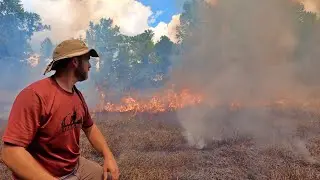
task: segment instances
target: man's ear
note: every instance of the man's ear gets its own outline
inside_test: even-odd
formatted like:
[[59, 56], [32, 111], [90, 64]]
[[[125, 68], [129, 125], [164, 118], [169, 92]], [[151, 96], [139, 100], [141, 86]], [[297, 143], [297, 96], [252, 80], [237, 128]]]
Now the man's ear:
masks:
[[77, 58], [78, 57], [73, 57], [72, 59], [71, 57], [71, 62], [72, 66], [76, 68], [77, 67], [79, 66], [79, 62]]

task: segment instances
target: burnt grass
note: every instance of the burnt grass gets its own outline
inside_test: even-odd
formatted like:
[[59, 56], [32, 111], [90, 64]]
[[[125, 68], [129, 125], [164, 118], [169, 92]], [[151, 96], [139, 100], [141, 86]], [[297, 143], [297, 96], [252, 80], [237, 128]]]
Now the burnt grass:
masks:
[[[248, 138], [236, 138], [211, 142], [208, 146], [201, 150], [189, 146], [182, 134], [182, 129], [175, 123], [168, 122], [174, 122], [173, 117], [170, 113], [165, 113], [156, 115], [142, 114], [134, 116], [128, 113], [104, 113], [96, 115], [95, 120], [106, 139], [117, 160], [121, 173], [120, 179], [127, 180], [185, 180], [240, 179], [288, 179], [293, 180], [298, 179], [311, 180], [320, 179], [320, 166], [316, 163], [310, 163], [292, 152], [278, 147], [272, 147], [265, 149], [260, 149]], [[308, 138], [307, 147], [313, 157], [320, 160], [320, 116], [313, 116], [312, 121], [304, 122], [301, 131], [317, 131], [318, 137]], [[93, 149], [83, 133], [81, 136], [81, 155], [102, 165], [103, 161], [102, 157]], [[0, 163], [0, 169], [1, 179], [11, 179], [11, 173], [4, 164]]]

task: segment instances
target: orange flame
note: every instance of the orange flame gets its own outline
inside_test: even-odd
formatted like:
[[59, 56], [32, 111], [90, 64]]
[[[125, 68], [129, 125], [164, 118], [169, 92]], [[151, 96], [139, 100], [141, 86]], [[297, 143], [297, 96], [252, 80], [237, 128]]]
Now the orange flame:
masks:
[[130, 96], [122, 98], [120, 104], [115, 104], [111, 102], [105, 102], [106, 95], [100, 91], [101, 97], [101, 101], [98, 107], [97, 106], [97, 111], [118, 112], [136, 112], [134, 113], [143, 112], [148, 112], [155, 113], [159, 112], [172, 111], [189, 106], [193, 106], [202, 102], [202, 96], [191, 93], [189, 90], [185, 89], [178, 93], [177, 93], [172, 90], [168, 90], [163, 93], [158, 93], [154, 95], [149, 98], [144, 98], [134, 97]]
[[[202, 95], [192, 92], [188, 89], [184, 89], [178, 92], [177, 92], [172, 89], [168, 89], [161, 93], [156, 93], [149, 97], [140, 97], [136, 95], [130, 95], [123, 97], [119, 103], [115, 103], [111, 101], [107, 101], [106, 94], [102, 91], [98, 89], [100, 96], [100, 103], [93, 112], [133, 112], [134, 114], [139, 113], [145, 112], [150, 113], [156, 113], [174, 111], [187, 107], [194, 106], [201, 104], [205, 104], [213, 108], [216, 106], [225, 104], [220, 102], [206, 102], [209, 100]], [[279, 109], [297, 109], [311, 111], [318, 111], [320, 108], [320, 101], [316, 100], [303, 100], [291, 99], [279, 98], [274, 100], [268, 101], [257, 101], [251, 100], [245, 102], [241, 101], [232, 101], [226, 104], [230, 111], [237, 111], [244, 108], [269, 107]]]

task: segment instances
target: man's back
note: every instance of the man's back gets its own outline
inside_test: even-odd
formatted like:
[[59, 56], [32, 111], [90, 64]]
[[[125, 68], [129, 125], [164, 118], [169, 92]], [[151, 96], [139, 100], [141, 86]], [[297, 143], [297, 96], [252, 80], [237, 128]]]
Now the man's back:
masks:
[[91, 127], [93, 123], [88, 112], [87, 106], [81, 93], [75, 87], [73, 93], [68, 92], [61, 88], [58, 84], [51, 76], [33, 83], [21, 91], [16, 98], [9, 116], [7, 129], [4, 131], [3, 141], [12, 144], [25, 147], [30, 154], [45, 168], [53, 175], [59, 177], [72, 172], [77, 163], [80, 154], [79, 139], [81, 128]]

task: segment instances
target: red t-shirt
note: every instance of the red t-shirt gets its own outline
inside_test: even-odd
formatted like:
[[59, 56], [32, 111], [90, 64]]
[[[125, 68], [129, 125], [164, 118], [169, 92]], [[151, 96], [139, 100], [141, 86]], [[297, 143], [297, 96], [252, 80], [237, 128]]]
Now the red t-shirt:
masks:
[[[60, 177], [65, 175], [71, 173], [77, 162], [80, 154], [79, 138], [81, 129], [90, 127], [94, 124], [89, 113], [87, 105], [84, 100], [82, 95], [75, 86], [73, 94], [62, 89], [51, 76], [33, 83], [21, 91], [16, 98], [14, 102], [9, 116], [7, 129], [6, 127], [2, 140], [5, 142], [25, 147], [30, 154], [46, 169], [55, 177]], [[13, 174], [16, 179], [18, 178]]]

